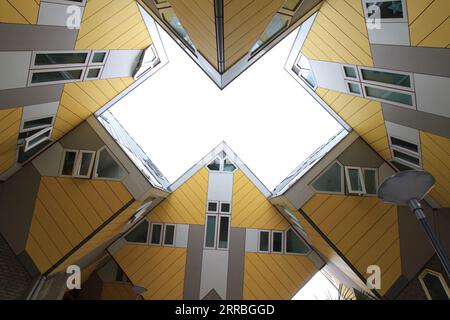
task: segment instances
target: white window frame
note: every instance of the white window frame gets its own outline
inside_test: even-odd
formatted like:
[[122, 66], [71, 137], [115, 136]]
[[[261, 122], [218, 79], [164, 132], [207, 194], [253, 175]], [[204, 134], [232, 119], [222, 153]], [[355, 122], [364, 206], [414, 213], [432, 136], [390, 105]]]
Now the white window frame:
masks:
[[432, 298], [425, 283], [423, 279], [427, 274], [431, 274], [435, 276], [440, 280], [441, 284], [449, 299], [450, 299], [450, 290], [445, 280], [445, 279], [441, 273], [428, 269], [426, 269], [422, 271], [422, 273], [418, 276], [421, 285], [426, 295], [428, 300], [432, 300]]
[[[219, 207], [220, 203], [217, 201], [207, 201], [207, 203], [206, 212], [209, 213], [218, 214], [219, 212]], [[209, 205], [211, 203], [215, 203], [216, 205], [216, 209], [217, 207], [216, 211], [210, 211], [209, 209]]]
[[364, 187], [366, 191], [365, 195], [370, 196], [377, 196], [377, 193], [373, 194], [367, 193], [367, 188], [365, 184], [364, 175], [365, 171], [374, 171], [375, 173], [375, 188], [377, 191], [379, 186], [378, 173], [378, 168], [375, 168], [363, 167], [362, 170], [364, 185]]
[[[420, 156], [421, 152], [421, 148], [419, 143], [418, 145], [417, 143], [410, 140], [409, 139], [401, 138], [397, 136], [392, 135], [388, 135], [389, 137], [389, 144], [392, 150], [395, 150], [393, 149], [406, 153], [410, 153], [411, 155]], [[394, 138], [414, 145], [417, 146], [417, 152], [404, 148], [404, 147], [393, 144], [391, 138]]]
[[[285, 239], [285, 235], [283, 231], [275, 230], [273, 230], [271, 236], [270, 235], [271, 241], [270, 245], [271, 249], [271, 253], [280, 254], [284, 254], [285, 248], [285, 243], [284, 245]], [[282, 239], [281, 246], [281, 251], [274, 251], [274, 234], [281, 234]]]
[[[404, 0], [399, 0], [402, 2], [403, 14], [403, 18], [381, 18], [380, 16], [380, 21], [383, 23], [408, 22], [408, 14], [407, 10], [406, 1]], [[366, 20], [373, 19], [368, 17], [368, 14], [367, 7], [366, 3], [377, 2], [388, 2], [393, 0], [363, 0], [363, 5], [364, 17]]]
[[[36, 70], [59, 69], [65, 69], [74, 68], [78, 69], [81, 67], [87, 66], [91, 58], [91, 51], [87, 50], [64, 50], [60, 51], [55, 50], [51, 51], [33, 51], [30, 66], [30, 70]], [[70, 54], [75, 53], [80, 53], [87, 54], [84, 63], [62, 64], [40, 65], [35, 65], [36, 56], [40, 54], [66, 54], [66, 53]]]
[[[36, 117], [25, 119], [23, 118], [21, 123], [20, 132], [28, 132], [32, 131], [46, 128], [51, 127], [53, 126], [55, 122], [56, 116], [55, 114], [51, 114], [49, 115], [41, 115]], [[40, 119], [44, 119], [45, 118], [52, 118], [52, 122], [50, 124], [38, 126], [30, 128], [25, 129], [24, 126], [26, 122], [32, 121]]]
[[[150, 241], [150, 234], [151, 222], [147, 219], [143, 219], [142, 221], [138, 223], [127, 231], [122, 237], [125, 242], [129, 244], [138, 245], [148, 246]], [[129, 233], [133, 232], [133, 230], [137, 228], [140, 224], [144, 222], [146, 220], [148, 224], [147, 231], [147, 241], [144, 243], [135, 242], [131, 242], [127, 240], [126, 239]]]
[[[313, 179], [309, 185], [316, 193], [327, 194], [334, 194], [341, 195], [345, 194], [345, 186], [344, 179], [345, 181], [344, 172], [344, 166], [337, 160], [335, 160], [323, 170]], [[332, 167], [336, 162], [340, 167], [342, 169], [340, 170], [341, 180], [341, 192], [340, 192], [320, 191], [314, 188], [313, 184], [321, 177], [323, 173]]]
[[[27, 152], [36, 147], [42, 143], [48, 140], [51, 141], [51, 136], [53, 128], [54, 127], [47, 127], [30, 136], [26, 138], [25, 137], [24, 146], [24, 152]], [[45, 138], [41, 139], [33, 144], [30, 144], [31, 140], [33, 140], [37, 137], [42, 136], [47, 133], [48, 133], [48, 137], [46, 134]]]
[[45, 2], [50, 2], [60, 4], [70, 5], [74, 5], [83, 7], [86, 6], [86, 1], [88, 0], [82, 0], [81, 2], [66, 0], [45, 0]]
[[[304, 239], [293, 227], [289, 227], [285, 232], [284, 230], [284, 243], [285, 245], [283, 249], [284, 253], [284, 254], [289, 255], [302, 256], [306, 256], [310, 254], [312, 249], [311, 248], [309, 244]], [[305, 253], [300, 253], [288, 252], [287, 249], [287, 234], [289, 230], [292, 230], [304, 244], [308, 247], [308, 251]]]
[[[164, 224], [163, 228], [162, 244], [162, 246], [167, 247], [175, 247], [176, 239], [176, 224]], [[166, 232], [167, 225], [168, 226], [172, 226], [174, 227], [173, 242], [172, 244], [165, 244]]]
[[[219, 202], [219, 206], [218, 207], [219, 213], [223, 215], [227, 215], [229, 216], [231, 215], [231, 202]], [[230, 209], [230, 211], [228, 212], [226, 212], [222, 211], [222, 207], [221, 209], [222, 204], [228, 204]]]
[[[345, 173], [348, 193], [350, 194], [365, 195], [366, 193], [364, 178], [362, 174], [362, 170], [360, 167], [346, 166], [344, 167]], [[362, 191], [357, 190], [353, 190], [351, 184], [350, 180], [349, 169], [356, 170], [358, 171], [358, 175], [360, 180], [360, 183], [362, 187]]]
[[[258, 253], [271, 253], [272, 245], [272, 241], [271, 230], [258, 230], [258, 240], [257, 249]], [[268, 241], [268, 249], [267, 251], [261, 250], [261, 234], [266, 232], [269, 234]]]
[[[162, 245], [164, 230], [164, 224], [162, 223], [151, 222], [150, 225], [150, 234], [148, 238], [148, 244], [152, 246], [160, 246]], [[158, 244], [152, 243], [153, 230], [153, 226], [155, 225], [160, 225], [161, 227], [161, 232]]]
[[[301, 67], [299, 63], [302, 57], [303, 57], [307, 60], [309, 64], [309, 60], [305, 55], [300, 52], [295, 63], [295, 67], [299, 70], [298, 74], [295, 72], [297, 75], [308, 87], [314, 89], [312, 90], [316, 90], [318, 87], [318, 83], [310, 64], [310, 67], [309, 69], [308, 69]], [[311, 72], [312, 75], [314, 79], [315, 84], [313, 87], [302, 75], [302, 70]]]
[[[361, 83], [357, 81], [344, 80], [344, 81], [346, 85], [347, 92], [348, 94], [360, 97], [363, 97], [363, 89]], [[351, 92], [350, 89], [349, 84], [354, 84], [358, 86], [360, 90], [360, 93]]]
[[[354, 82], [359, 82], [360, 80], [360, 75], [357, 66], [345, 64], [341, 65], [342, 69], [342, 73], [345, 80], [348, 80]], [[356, 76], [356, 78], [354, 78], [347, 76], [345, 71], [345, 67], [354, 69]]]
[[[92, 174], [92, 170], [94, 165], [96, 155], [96, 151], [84, 150], [79, 150], [77, 154], [77, 156], [74, 169], [73, 176], [79, 178], [90, 178]], [[82, 160], [82, 154], [92, 154], [92, 157], [89, 165], [88, 174], [86, 175], [80, 175], [80, 172]]]
[[[106, 63], [109, 56], [109, 50], [93, 50], [91, 53], [89, 60], [89, 66], [104, 66]], [[96, 53], [105, 53], [105, 56], [103, 62], [94, 62], [92, 61]]]
[[[101, 79], [101, 78], [103, 71], [104, 67], [102, 66], [89, 66], [86, 70], [83, 80], [84, 81], [88, 81], [97, 80]], [[89, 78], [88, 76], [89, 72], [92, 69], [99, 69], [99, 75], [98, 73], [97, 77], [93, 77]]]
[[[357, 71], [359, 77], [361, 82], [378, 86], [396, 89], [402, 91], [416, 92], [415, 91], [415, 86], [414, 77], [412, 73], [407, 72], [395, 71], [387, 69], [376, 68], [370, 67], [364, 67], [358, 66]], [[363, 70], [365, 70], [383, 72], [397, 74], [402, 75], [409, 76], [410, 80], [410, 87], [405, 87], [393, 84], [368, 80], [365, 80], [362, 73]]]
[[[230, 237], [231, 223], [231, 216], [227, 214], [219, 214], [216, 226], [216, 249], [219, 250], [225, 251], [229, 250]], [[227, 241], [227, 247], [225, 248], [219, 248], [219, 240], [220, 232], [221, 218], [224, 217], [228, 219]]]
[[[52, 84], [60, 84], [78, 82], [83, 80], [85, 76], [86, 71], [86, 67], [73, 67], [69, 68], [56, 68], [46, 69], [30, 70], [28, 80], [28, 87], [40, 86]], [[34, 74], [38, 73], [55, 72], [71, 71], [74, 70], [81, 70], [81, 73], [80, 78], [76, 79], [65, 80], [53, 81], [42, 82], [36, 83], [32, 83], [32, 79]]]
[[[64, 148], [63, 153], [61, 160], [59, 171], [59, 175], [62, 177], [73, 177], [75, 170], [77, 165], [78, 157], [79, 150], [71, 149], [65, 149]], [[69, 175], [67, 175], [63, 174], [63, 170], [66, 156], [66, 153], [70, 153], [68, 152], [72, 152], [76, 153], [75, 157], [74, 166], [71, 174]]]
[[[221, 168], [220, 172], [231, 174], [234, 173], [237, 169], [237, 165], [227, 156], [225, 157], [221, 160]], [[225, 171], [224, 169], [225, 165], [225, 161], [227, 160], [236, 168], [232, 171]]]
[[[383, 86], [371, 84], [363, 82], [362, 82], [364, 98], [389, 104], [408, 108], [416, 110], [416, 96], [414, 92], [402, 90], [395, 89], [387, 86]], [[405, 104], [398, 102], [388, 100], [374, 97], [367, 95], [366, 90], [367, 87], [369, 87], [391, 91], [409, 95], [412, 97], [412, 105]]]
[[[204, 235], [203, 248], [207, 250], [214, 250], [217, 248], [217, 244], [218, 240], [217, 238], [219, 222], [218, 217], [220, 216], [216, 213], [213, 214], [207, 213], [205, 219], [205, 230]], [[208, 216], [212, 216], [216, 218], [215, 228], [214, 233], [214, 244], [212, 247], [208, 246], [206, 246], [207, 228], [207, 224]]]
[[[96, 155], [95, 159], [94, 168], [92, 175], [92, 179], [100, 180], [117, 181], [122, 181], [128, 174], [128, 172], [121, 163], [110, 150], [107, 146], [103, 146], [103, 147], [96, 151]], [[118, 166], [120, 166], [124, 173], [124, 176], [120, 179], [114, 178], [98, 177], [97, 171], [98, 169], [100, 154], [103, 149], [107, 149], [106, 150], [113, 159], [114, 159]]]
[[[399, 162], [404, 162], [402, 163], [409, 165], [407, 166], [412, 166], [416, 168], [421, 168], [422, 166], [422, 161], [420, 153], [419, 154], [411, 151], [410, 150], [406, 150], [402, 148], [399, 148], [395, 146], [391, 146], [392, 156], [395, 160], [399, 160]], [[399, 157], [394, 154], [394, 151], [400, 152], [415, 158], [419, 161], [419, 164], [414, 163], [407, 160]]]

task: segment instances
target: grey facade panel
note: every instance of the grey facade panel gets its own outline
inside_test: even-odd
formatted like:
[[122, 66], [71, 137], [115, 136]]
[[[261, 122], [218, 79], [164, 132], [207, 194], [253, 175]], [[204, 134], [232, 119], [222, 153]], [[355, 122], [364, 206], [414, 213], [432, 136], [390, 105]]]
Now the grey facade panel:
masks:
[[78, 34], [78, 29], [71, 30], [66, 27], [53, 26], [35, 25], [7, 24], [0, 24], [0, 46], [0, 51], [30, 51], [67, 50], [72, 50], [74, 49]]
[[230, 228], [230, 236], [228, 266], [227, 291], [227, 300], [243, 300], [243, 295], [244, 271], [245, 255], [246, 229], [242, 228]]
[[385, 120], [391, 122], [408, 127], [429, 132], [438, 135], [450, 138], [450, 119], [445, 117], [425, 112], [414, 110], [385, 103], [382, 103], [383, 113]]
[[359, 138], [349, 146], [346, 150], [341, 153], [338, 158], [337, 158], [342, 165], [347, 166], [365, 167], [376, 168], [380, 167], [385, 161], [374, 151], [370, 147], [367, 143], [360, 138]]
[[24, 88], [4, 90], [0, 90], [0, 109], [11, 108], [21, 106], [28, 106], [58, 101], [61, 99], [62, 93], [64, 89], [64, 84], [58, 84], [54, 85], [41, 86]]
[[12, 248], [16, 255], [25, 250], [26, 243], [33, 215], [35, 202], [40, 183], [40, 175], [33, 165], [29, 164], [19, 171], [4, 183], [0, 193], [0, 232]]
[[403, 71], [448, 77], [450, 77], [450, 64], [447, 62], [450, 61], [450, 49], [433, 48], [387, 45], [379, 45], [371, 44], [374, 67]]
[[184, 294], [184, 300], [199, 300], [200, 298], [201, 277], [202, 267], [203, 248], [204, 232], [204, 225], [190, 225], [189, 227], [188, 244], [185, 271]]
[[89, 123], [85, 121], [77, 127], [66, 135], [59, 141], [63, 148], [67, 149], [90, 150], [95, 151], [103, 147], [106, 143], [103, 141], [89, 124]]

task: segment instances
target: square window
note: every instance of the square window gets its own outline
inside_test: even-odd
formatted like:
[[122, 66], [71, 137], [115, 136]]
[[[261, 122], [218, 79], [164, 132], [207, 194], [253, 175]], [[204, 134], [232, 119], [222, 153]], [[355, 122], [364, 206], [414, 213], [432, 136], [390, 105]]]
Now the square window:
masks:
[[98, 79], [100, 76], [101, 68], [89, 68], [87, 74], [86, 78], [89, 79]]
[[92, 57], [91, 62], [96, 64], [98, 63], [100, 64], [105, 62], [106, 54], [106, 52], [95, 52]]
[[354, 79], [358, 79], [358, 74], [356, 68], [357, 67], [349, 66], [343, 66], [344, 72], [345, 77], [348, 78]]
[[221, 203], [220, 206], [220, 212], [223, 213], [230, 213], [231, 207], [230, 203]]
[[349, 82], [347, 83], [349, 92], [357, 95], [361, 95], [362, 93], [360, 84], [356, 83]]
[[218, 212], [218, 203], [216, 202], [208, 202], [208, 204], [207, 211], [210, 212]]

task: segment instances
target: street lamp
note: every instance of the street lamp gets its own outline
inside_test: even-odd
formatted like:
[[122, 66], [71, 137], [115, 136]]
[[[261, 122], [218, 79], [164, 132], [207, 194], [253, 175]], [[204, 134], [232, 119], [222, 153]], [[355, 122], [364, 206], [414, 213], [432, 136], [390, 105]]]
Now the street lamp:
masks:
[[398, 205], [409, 206], [409, 207], [421, 224], [442, 264], [448, 276], [450, 277], [450, 264], [449, 260], [426, 218], [421, 205], [419, 201], [423, 199], [430, 190], [434, 187], [435, 181], [434, 177], [428, 172], [417, 170], [410, 170], [406, 171], [400, 172], [385, 180], [378, 189], [378, 197], [382, 200], [387, 203]]

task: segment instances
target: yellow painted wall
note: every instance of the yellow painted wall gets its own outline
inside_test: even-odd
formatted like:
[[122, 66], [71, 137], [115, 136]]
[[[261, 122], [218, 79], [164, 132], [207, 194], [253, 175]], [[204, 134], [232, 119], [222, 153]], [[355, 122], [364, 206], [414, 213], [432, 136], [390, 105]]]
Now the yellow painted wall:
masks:
[[21, 120], [22, 116], [22, 106], [17, 108], [3, 109], [0, 110], [0, 174], [4, 173], [14, 165], [16, 161], [16, 157], [17, 141], [19, 133]]
[[241, 170], [237, 170], [234, 175], [233, 190], [231, 227], [279, 230], [286, 230], [289, 226], [289, 224], [279, 211], [275, 208], [251, 181]]
[[167, 223], [188, 224], [205, 224], [206, 200], [208, 185], [208, 171], [206, 168], [202, 168], [180, 187], [168, 196], [165, 200], [149, 213], [150, 221], [157, 222]]
[[434, 176], [436, 180], [436, 185], [429, 195], [443, 207], [450, 207], [450, 139], [422, 131], [420, 132], [422, 159], [423, 168]]
[[170, 3], [181, 23], [199, 52], [217, 69], [217, 46], [215, 26], [215, 15], [214, 2], [209, 0], [198, 0], [186, 2], [185, 0], [170, 0]]
[[53, 177], [42, 177], [37, 196], [29, 234], [26, 246], [26, 250], [40, 271], [45, 272], [103, 223], [132, 199], [131, 195], [120, 182], [110, 181], [76, 179]]
[[114, 254], [115, 259], [121, 268], [133, 284], [145, 287], [148, 291], [143, 295], [145, 299], [154, 300], [161, 300], [165, 299], [174, 300], [179, 300], [183, 299], [184, 280], [186, 260], [186, 248], [174, 248], [127, 244]]
[[152, 42], [143, 18], [140, 12], [136, 1], [132, 0], [109, 1], [103, 0], [88, 0], [83, 16], [81, 26], [75, 48], [77, 50], [106, 49], [143, 49], [149, 46]]
[[0, 0], [0, 23], [23, 24], [37, 24], [40, 1], [41, 0]]
[[135, 300], [136, 296], [132, 290], [132, 285], [128, 283], [116, 282], [108, 282], [103, 284], [101, 295], [101, 300]]
[[134, 82], [133, 78], [112, 78], [114, 79], [99, 80], [65, 84], [52, 135], [53, 140], [57, 140], [80, 124], [116, 96], [128, 87]]
[[450, 48], [450, 1], [446, 0], [407, 0], [407, 6], [410, 34], [411, 46], [429, 47]]
[[367, 266], [372, 265], [380, 265], [382, 277], [381, 276], [382, 286], [379, 293], [383, 295], [391, 287], [401, 274], [401, 267], [400, 250], [397, 215], [397, 207], [384, 203], [376, 197], [364, 197], [337, 195], [316, 194], [302, 208], [311, 219], [339, 250], [362, 275], [366, 276]]
[[321, 88], [317, 88], [316, 93], [345, 121], [385, 160], [391, 160], [391, 156], [384, 119], [382, 111], [381, 103], [348, 94], [340, 93], [332, 90], [328, 90]]
[[224, 36], [225, 58], [225, 68], [227, 69], [248, 53], [256, 42], [259, 37], [263, 32], [284, 2], [284, 0], [260, 0], [256, 1], [248, 0], [224, 0]]
[[372, 58], [361, 0], [326, 0], [321, 7], [301, 51], [310, 59], [357, 65], [373, 66]]
[[268, 299], [282, 300], [291, 299], [318, 270], [306, 256], [253, 253], [245, 253], [245, 260], [244, 284], [243, 295], [243, 299], [248, 300], [263, 300]]

